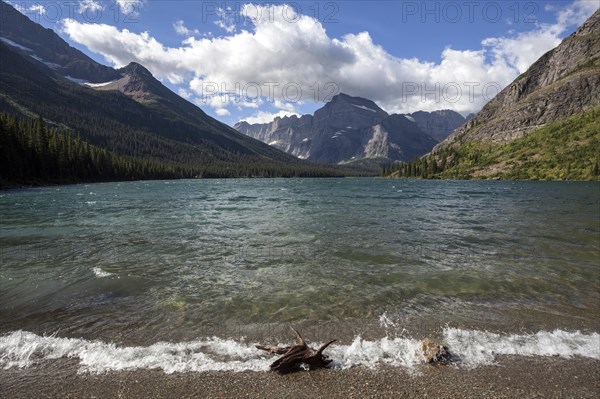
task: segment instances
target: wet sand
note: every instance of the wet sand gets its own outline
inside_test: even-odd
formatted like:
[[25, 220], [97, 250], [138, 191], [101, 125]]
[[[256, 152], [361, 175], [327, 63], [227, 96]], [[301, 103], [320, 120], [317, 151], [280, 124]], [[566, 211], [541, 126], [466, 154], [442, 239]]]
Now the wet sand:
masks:
[[27, 369], [0, 370], [0, 397], [7, 398], [212, 398], [417, 398], [600, 398], [600, 361], [587, 358], [529, 357], [504, 356], [497, 359], [497, 365], [483, 366], [471, 370], [455, 366], [421, 366], [416, 375], [410, 375], [405, 369], [385, 367], [374, 370], [358, 367], [347, 370], [322, 370], [281, 376], [270, 372], [218, 372], [166, 374], [162, 371], [150, 370], [123, 371], [100, 374], [78, 374], [78, 361], [65, 359], [48, 361]]

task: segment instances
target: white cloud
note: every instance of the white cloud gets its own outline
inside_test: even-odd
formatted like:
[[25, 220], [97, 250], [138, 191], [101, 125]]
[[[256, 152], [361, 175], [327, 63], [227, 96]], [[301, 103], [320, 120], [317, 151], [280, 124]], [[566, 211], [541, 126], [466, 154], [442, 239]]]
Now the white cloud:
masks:
[[230, 115], [230, 111], [225, 108], [219, 108], [215, 110], [215, 113], [220, 116], [228, 116]]
[[172, 59], [162, 65], [166, 69], [161, 69], [161, 65], [156, 62], [158, 56], [167, 54], [177, 58], [177, 50], [167, 48], [150, 36], [148, 32], [134, 33], [126, 29], [120, 30], [113, 26], [105, 24], [88, 24], [65, 18], [62, 29], [76, 42], [84, 44], [91, 50], [102, 55], [117, 68], [122, 67], [134, 61], [144, 65], [160, 78], [165, 78], [175, 84], [181, 84], [186, 72], [185, 68], [176, 66], [177, 59]]
[[29, 8], [30, 11], [36, 12], [41, 15], [44, 15], [46, 12], [46, 10], [44, 6], [40, 4], [35, 4], [30, 7]]
[[177, 34], [184, 36], [190, 36], [199, 35], [200, 31], [197, 29], [189, 29], [189, 28], [185, 26], [185, 24], [183, 20], [178, 20], [173, 24], [173, 28], [174, 28]]
[[557, 21], [556, 28], [562, 31], [572, 25], [580, 25], [600, 7], [600, 2], [597, 0], [575, 0], [574, 2], [559, 10], [557, 16]]
[[294, 104], [287, 102], [280, 101], [279, 99], [275, 99], [274, 104], [275, 107], [281, 110], [287, 111], [292, 113], [296, 113], [296, 110]]
[[520, 73], [525, 72], [529, 67], [532, 64], [546, 52], [560, 44], [561, 40], [557, 33], [553, 27], [544, 26], [535, 31], [521, 33], [511, 37], [489, 38], [484, 40], [482, 44], [495, 58], [496, 63], [504, 62], [507, 65], [515, 68]]
[[256, 98], [247, 98], [236, 96], [229, 96], [229, 104], [237, 106], [238, 109], [247, 108], [253, 109], [257, 109], [264, 104], [264, 100], [258, 97]]
[[272, 122], [276, 117], [282, 118], [287, 116], [298, 115], [297, 113], [293, 112], [283, 111], [283, 110], [276, 113], [271, 113], [263, 111], [259, 111], [252, 116], [244, 119], [244, 120], [250, 124], [260, 124]]
[[234, 33], [236, 29], [236, 20], [239, 16], [229, 7], [224, 8], [218, 7], [216, 12], [220, 19], [216, 20], [214, 23], [219, 27], [224, 30], [228, 33]]
[[546, 52], [561, 43], [561, 36], [569, 27], [581, 25], [587, 18], [597, 10], [600, 4], [597, 0], [576, 0], [562, 8], [557, 10], [555, 6], [546, 6], [546, 11], [556, 11], [556, 22], [552, 24], [541, 24], [533, 31], [515, 34], [510, 37], [491, 38], [485, 39], [482, 43], [495, 58], [496, 63], [503, 62], [517, 69], [519, 73], [525, 72], [528, 68], [532, 64]]
[[78, 10], [81, 15], [87, 11], [96, 12], [104, 10], [104, 6], [100, 1], [90, 0], [81, 0], [83, 1], [79, 1], [79, 8]]
[[[188, 83], [191, 94], [203, 98], [202, 103], [218, 110], [231, 105], [254, 107], [252, 100], [257, 90], [284, 113], [294, 113], [293, 103], [297, 101], [318, 102], [340, 92], [372, 99], [389, 112], [401, 113], [448, 108], [465, 114], [479, 110], [498, 90], [506, 86], [545, 52], [556, 46], [567, 28], [591, 15], [594, 10], [589, 1], [578, 0], [556, 11], [556, 24], [537, 25], [532, 31], [483, 40], [480, 48], [471, 50], [447, 48], [442, 53], [440, 63], [396, 57], [374, 42], [368, 32], [350, 33], [340, 38], [330, 38], [319, 20], [308, 16], [295, 14], [292, 8], [286, 6], [248, 5], [242, 7], [241, 14], [251, 24], [252, 30], [244, 30], [222, 37], [187, 37], [180, 47], [165, 47], [147, 32], [137, 33], [107, 25], [82, 23], [71, 20], [65, 20], [62, 28], [71, 39], [102, 55], [117, 67], [133, 61], [143, 64], [158, 77], [176, 84]], [[260, 111], [252, 117], [256, 120], [274, 115]], [[225, 102], [219, 99], [221, 93], [229, 93]]]
[[144, 0], [115, 0], [115, 2], [119, 7], [121, 11], [129, 16], [134, 16], [138, 15], [141, 10], [142, 6], [143, 6]]
[[178, 88], [178, 93], [181, 97], [186, 99], [187, 100], [191, 100], [193, 96], [191, 92], [190, 92], [184, 88]]

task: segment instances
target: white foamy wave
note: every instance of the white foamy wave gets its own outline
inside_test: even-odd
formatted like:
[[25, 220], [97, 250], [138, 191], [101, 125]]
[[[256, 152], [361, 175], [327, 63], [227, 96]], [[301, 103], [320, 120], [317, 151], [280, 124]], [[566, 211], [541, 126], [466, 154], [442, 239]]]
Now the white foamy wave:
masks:
[[[179, 343], [160, 342], [146, 347], [120, 347], [112, 343], [37, 335], [30, 332], [16, 331], [0, 337], [0, 368], [29, 367], [40, 361], [64, 358], [79, 359], [80, 372], [99, 373], [109, 371], [144, 369], [159, 369], [166, 373], [210, 371], [267, 371], [275, 357], [255, 348], [253, 344], [214, 337]], [[445, 340], [456, 357], [460, 359], [459, 365], [470, 367], [493, 363], [496, 355], [549, 356], [573, 357], [578, 356], [589, 357], [600, 360], [600, 335], [596, 333], [588, 335], [577, 332], [573, 333], [559, 330], [528, 335], [504, 335], [478, 331], [447, 328], [444, 332]], [[369, 341], [356, 337], [350, 345], [335, 344], [327, 348], [326, 353], [333, 361], [332, 365], [340, 370], [356, 366], [375, 368], [381, 365], [403, 368], [410, 372], [418, 371], [417, 366], [424, 362], [420, 341], [412, 338], [383, 338], [379, 340]], [[317, 348], [319, 343], [312, 343]]]
[[344, 369], [359, 365], [371, 368], [375, 368], [379, 365], [385, 364], [389, 366], [402, 367], [412, 370], [417, 365], [423, 362], [420, 341], [407, 338], [397, 338], [391, 339], [386, 337], [376, 341], [366, 341], [358, 337], [354, 339], [351, 345], [334, 345], [329, 347], [326, 352], [333, 361], [333, 365]]
[[600, 360], [600, 333], [587, 334], [557, 330], [551, 332], [543, 331], [533, 334], [501, 334], [472, 330], [465, 330], [454, 328], [445, 328], [444, 333], [445, 340], [451, 351], [459, 356], [462, 364], [469, 366], [475, 366], [494, 363], [496, 355], [543, 356], [558, 356], [568, 358], [575, 356], [581, 356]]
[[92, 270], [96, 277], [100, 278], [112, 276], [114, 274], [105, 271], [98, 267], [94, 267]]
[[115, 371], [141, 369], [161, 369], [166, 373], [202, 371], [241, 371], [248, 370], [257, 371], [268, 370], [272, 360], [253, 347], [231, 340], [213, 338], [183, 343], [168, 343], [160, 342], [147, 347], [118, 347], [114, 344], [80, 339], [59, 338], [52, 336], [39, 336], [29, 332], [17, 331], [0, 338], [0, 365], [6, 369], [13, 367], [28, 367], [43, 359], [78, 358], [80, 362], [80, 372], [100, 373], [107, 371]]

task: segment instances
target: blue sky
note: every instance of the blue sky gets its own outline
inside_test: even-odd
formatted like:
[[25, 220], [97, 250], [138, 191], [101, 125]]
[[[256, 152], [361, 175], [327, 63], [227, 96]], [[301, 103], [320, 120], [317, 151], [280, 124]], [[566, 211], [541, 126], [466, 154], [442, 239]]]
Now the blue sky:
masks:
[[71, 2], [31, 1], [11, 1], [33, 20], [53, 29], [72, 45], [104, 64], [120, 67], [132, 61], [140, 62], [172, 90], [187, 98], [218, 119], [231, 124], [243, 119], [253, 122], [265, 122], [277, 115], [301, 114], [313, 111], [338, 92], [370, 98], [389, 112], [413, 112], [418, 110], [453, 109], [464, 114], [475, 112], [545, 52], [554, 47], [599, 7], [600, 0], [550, 1], [369, 1], [252, 2], [133, 0], [76, 0]]

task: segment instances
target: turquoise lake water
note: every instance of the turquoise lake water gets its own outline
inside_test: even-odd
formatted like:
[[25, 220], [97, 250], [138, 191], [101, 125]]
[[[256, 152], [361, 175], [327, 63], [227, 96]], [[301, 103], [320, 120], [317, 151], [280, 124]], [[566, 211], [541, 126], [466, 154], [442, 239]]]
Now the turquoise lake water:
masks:
[[146, 345], [161, 341], [179, 342], [205, 336], [256, 336], [295, 324], [319, 339], [335, 336], [381, 337], [391, 330], [417, 335], [447, 327], [509, 332], [561, 329], [599, 332], [600, 311], [600, 184], [594, 183], [478, 181], [421, 181], [374, 179], [247, 179], [239, 180], [191, 180], [92, 184], [8, 191], [0, 193], [0, 307], [1, 315], [0, 334], [19, 330], [124, 344]]

